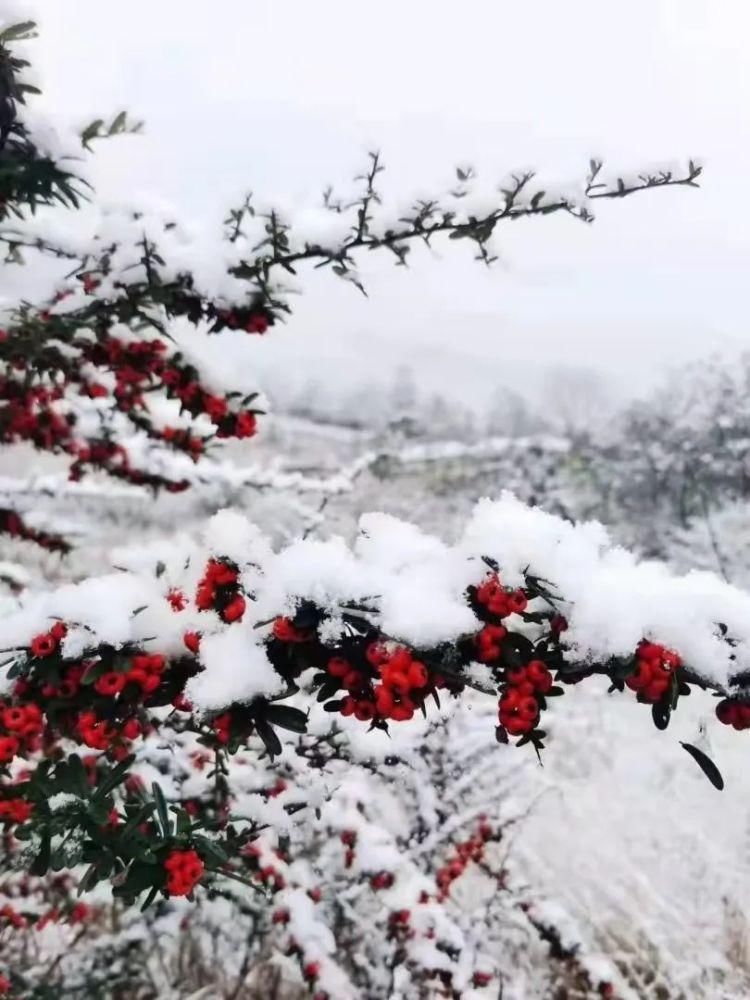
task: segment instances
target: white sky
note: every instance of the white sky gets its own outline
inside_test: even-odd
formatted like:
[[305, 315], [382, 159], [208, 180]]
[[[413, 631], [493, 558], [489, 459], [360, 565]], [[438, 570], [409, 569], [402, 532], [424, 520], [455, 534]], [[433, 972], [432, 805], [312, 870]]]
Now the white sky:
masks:
[[94, 0], [43, 0], [42, 74], [50, 103], [79, 118], [126, 108], [147, 122], [147, 135], [101, 146], [96, 172], [102, 196], [124, 200], [133, 190], [154, 192], [177, 205], [185, 218], [220, 218], [227, 205], [249, 187], [265, 200], [316, 199], [327, 182], [342, 180], [357, 170], [368, 147], [379, 146], [389, 167], [384, 184], [398, 194], [445, 189], [458, 162], [498, 179], [517, 166], [531, 165], [560, 182], [583, 174], [590, 154], [603, 155], [612, 170], [695, 156], [707, 164], [703, 189], [659, 192], [601, 206], [593, 228], [560, 218], [520, 223], [496, 242], [503, 260], [490, 271], [471, 263], [465, 245], [444, 245], [406, 273], [372, 257], [365, 262], [370, 300], [321, 273], [311, 275], [292, 322], [255, 347], [257, 366], [295, 368], [340, 381], [409, 363], [429, 387], [455, 388], [468, 400], [484, 398], [498, 382], [526, 383], [551, 363], [595, 366], [629, 386], [644, 385], [669, 361], [739, 348], [748, 340], [748, 304], [750, 137], [749, 5], [741, 0], [631, 0], [627, 4], [584, 0], [382, 0], [372, 4], [348, 0], [138, 0], [115, 4]]

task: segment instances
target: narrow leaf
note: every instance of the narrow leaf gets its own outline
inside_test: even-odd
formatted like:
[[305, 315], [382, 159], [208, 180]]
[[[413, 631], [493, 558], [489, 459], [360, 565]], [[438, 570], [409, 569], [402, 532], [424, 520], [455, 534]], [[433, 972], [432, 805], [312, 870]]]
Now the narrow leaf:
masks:
[[724, 780], [718, 768], [712, 760], [702, 751], [693, 745], [680, 741], [682, 746], [696, 762], [713, 786], [718, 790], [723, 790], [724, 786]]

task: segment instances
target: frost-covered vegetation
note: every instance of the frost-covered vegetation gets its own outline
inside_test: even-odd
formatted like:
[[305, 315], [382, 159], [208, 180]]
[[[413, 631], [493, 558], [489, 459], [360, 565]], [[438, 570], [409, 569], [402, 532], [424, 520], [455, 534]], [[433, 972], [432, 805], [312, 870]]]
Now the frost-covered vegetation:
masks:
[[[248, 200], [230, 211], [218, 235], [187, 236], [170, 218], [81, 207], [89, 192], [82, 158], [97, 141], [139, 128], [126, 114], [57, 132], [36, 115], [27, 53], [35, 27], [8, 17], [1, 28], [0, 231], [8, 267], [52, 260], [50, 288], [7, 312], [0, 340], [0, 439], [3, 445], [0, 570], [0, 995], [27, 997], [359, 998], [740, 997], [748, 993], [743, 732], [750, 724], [750, 595], [743, 589], [747, 472], [747, 364], [679, 373], [673, 386], [586, 433], [597, 393], [590, 394], [582, 421], [569, 406], [542, 414], [508, 389], [481, 416], [420, 394], [406, 373], [369, 396], [351, 386], [322, 411], [313, 390], [281, 400], [275, 419], [232, 361], [246, 338], [267, 335], [290, 311], [289, 276], [322, 266], [360, 291], [362, 252], [386, 253], [402, 266], [414, 246], [446, 238], [467, 242], [481, 263], [493, 263], [492, 234], [508, 222], [558, 213], [589, 223], [593, 201], [697, 183], [700, 166], [612, 178], [592, 159], [576, 192], [537, 190], [531, 173], [516, 173], [488, 198], [465, 168], [445, 197], [417, 201], [395, 220], [381, 211], [381, 159], [373, 153], [351, 199], [331, 191], [303, 224]], [[59, 208], [77, 209], [84, 223], [70, 226]]]

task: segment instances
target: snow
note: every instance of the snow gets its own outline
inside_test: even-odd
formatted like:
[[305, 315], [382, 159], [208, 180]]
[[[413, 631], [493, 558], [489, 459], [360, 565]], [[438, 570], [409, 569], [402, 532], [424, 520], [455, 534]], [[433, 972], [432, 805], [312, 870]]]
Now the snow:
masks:
[[[583, 663], [630, 655], [643, 637], [676, 649], [691, 668], [719, 687], [727, 688], [729, 673], [750, 666], [750, 595], [706, 571], [679, 575], [661, 563], [641, 560], [611, 542], [605, 529], [596, 522], [574, 524], [504, 494], [498, 501], [479, 501], [461, 538], [451, 546], [388, 514], [368, 514], [361, 518], [359, 536], [351, 548], [342, 538], [297, 540], [276, 552], [259, 528], [235, 511], [223, 510], [207, 522], [202, 538], [193, 539], [184, 533], [168, 542], [119, 554], [121, 571], [19, 598], [20, 607], [0, 621], [0, 647], [22, 647], [58, 618], [71, 625], [62, 650], [70, 658], [102, 642], [118, 646], [143, 643], [168, 654], [182, 651], [181, 636], [190, 627], [205, 633], [199, 657], [204, 670], [190, 681], [189, 694], [200, 710], [209, 711], [279, 693], [284, 686], [265, 655], [263, 641], [269, 630], [256, 627], [278, 615], [292, 614], [301, 600], [314, 601], [325, 613], [324, 633], [330, 637], [340, 633], [342, 607], [362, 601], [385, 635], [420, 649], [458, 640], [481, 627], [464, 598], [467, 585], [479, 583], [488, 571], [481, 557], [496, 559], [505, 585], [520, 586], [526, 572], [547, 581], [570, 625], [565, 637], [572, 659]], [[192, 606], [177, 615], [168, 605], [165, 594], [174, 586], [191, 596], [208, 558], [228, 557], [239, 566], [248, 601], [244, 621], [226, 627], [214, 612], [196, 612]], [[724, 642], [716, 627], [724, 622], [734, 645]]]
[[249, 702], [259, 696], [272, 696], [284, 690], [285, 685], [270, 663], [256, 631], [242, 624], [218, 634], [203, 637], [200, 650], [200, 660], [205, 670], [189, 681], [186, 690], [187, 697], [200, 709], [209, 711], [222, 708], [233, 702]]
[[[480, 501], [464, 536], [464, 547], [477, 556], [488, 555], [497, 560], [508, 583], [519, 583], [525, 570], [550, 582], [553, 590], [561, 595], [570, 628], [565, 638], [583, 661], [630, 654], [643, 636], [679, 651], [684, 660], [706, 678], [725, 687], [730, 670], [750, 666], [750, 596], [711, 573], [693, 572], [680, 576], [662, 564], [641, 560], [612, 543], [602, 525], [594, 522], [575, 525], [540, 510], [527, 507], [508, 494], [499, 501]], [[722, 640], [716, 626], [723, 622], [738, 644], [732, 648]]]

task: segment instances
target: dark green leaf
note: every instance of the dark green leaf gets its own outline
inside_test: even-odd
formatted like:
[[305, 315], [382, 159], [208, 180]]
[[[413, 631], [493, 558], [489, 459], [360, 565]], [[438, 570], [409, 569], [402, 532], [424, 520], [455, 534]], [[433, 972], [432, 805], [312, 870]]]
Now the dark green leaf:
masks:
[[671, 702], [669, 698], [666, 701], [663, 699], [652, 705], [652, 717], [656, 728], [663, 731], [667, 728], [670, 720], [671, 712]]
[[317, 695], [317, 702], [323, 702], [334, 696], [340, 690], [340, 684], [336, 679], [325, 682], [320, 688]]
[[147, 895], [145, 900], [140, 909], [142, 913], [149, 908], [154, 901], [158, 893], [158, 887], [153, 886]]
[[681, 741], [681, 745], [690, 755], [696, 762], [713, 786], [718, 790], [723, 790], [724, 786], [724, 780], [718, 768], [712, 760], [703, 751], [692, 745]]
[[195, 835], [193, 839], [195, 845], [199, 850], [200, 854], [213, 865], [220, 866], [228, 862], [229, 856], [221, 844], [199, 835]]
[[122, 829], [121, 836], [124, 839], [129, 836], [149, 817], [156, 807], [156, 803], [152, 800], [143, 804], [139, 810], [130, 818]]
[[34, 31], [36, 27], [36, 22], [30, 20], [11, 25], [0, 34], [0, 44], [5, 44], [12, 41], [28, 37], [30, 33]]
[[110, 792], [127, 778], [129, 770], [135, 759], [135, 755], [130, 754], [115, 766], [98, 786], [95, 794], [95, 798], [100, 801], [105, 798]]
[[132, 864], [122, 885], [114, 886], [112, 895], [136, 896], [145, 889], [160, 885], [163, 880], [163, 869], [156, 865], [137, 861]]
[[49, 832], [45, 831], [42, 838], [39, 852], [30, 866], [29, 871], [30, 874], [40, 876], [45, 875], [49, 869], [51, 856], [51, 840]]
[[167, 804], [162, 790], [158, 782], [153, 782], [152, 787], [152, 792], [156, 808], [157, 815], [164, 839], [170, 838], [172, 831], [172, 826], [168, 811]]
[[275, 756], [281, 753], [282, 747], [281, 743], [277, 735], [271, 726], [263, 720], [256, 720], [256, 730], [271, 757]]
[[93, 888], [99, 882], [99, 876], [96, 864], [91, 864], [80, 880], [77, 889], [77, 894], [79, 896]]
[[272, 724], [297, 733], [306, 733], [307, 729], [307, 717], [306, 713], [296, 708], [290, 706], [275, 704], [269, 704], [264, 711], [264, 719]]

